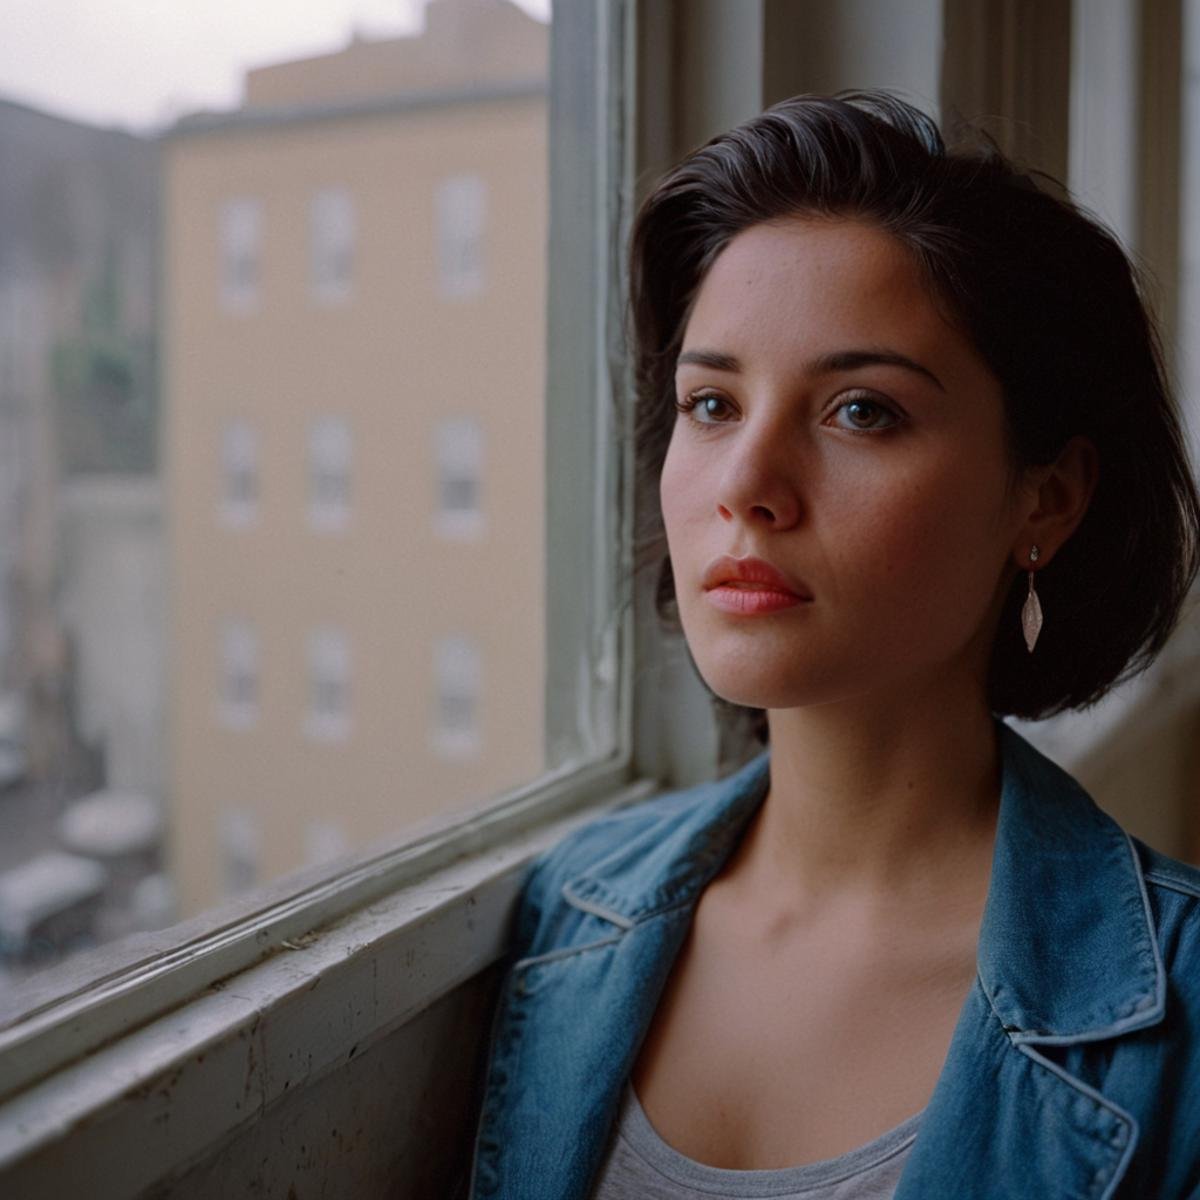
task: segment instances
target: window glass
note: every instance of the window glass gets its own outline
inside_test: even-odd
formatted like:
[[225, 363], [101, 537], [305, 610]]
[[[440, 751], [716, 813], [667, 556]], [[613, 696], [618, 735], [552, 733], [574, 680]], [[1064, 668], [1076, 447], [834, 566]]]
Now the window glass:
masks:
[[[196, 0], [148, 6], [45, 0], [0, 49], [0, 142], [6, 153], [0, 217], [0, 926], [21, 931], [0, 945], [0, 993], [81, 946], [201, 916], [223, 900], [536, 780], [546, 772], [546, 345], [551, 33], [549, 0], [343, 0], [224, 9]], [[159, 817], [133, 879], [106, 879], [103, 853], [66, 842], [58, 820], [72, 804], [115, 789], [150, 799]], [[40, 927], [14, 896], [28, 892], [27, 867], [70, 919]], [[571, 48], [590, 71], [597, 41], [586, 30]], [[104, 13], [105, 54], [88, 39]], [[581, 513], [579, 543], [591, 536], [591, 514]]]
[[482, 689], [482, 667], [478, 648], [470, 638], [462, 635], [440, 637], [434, 646], [434, 717], [432, 742], [438, 755], [450, 759], [475, 757], [481, 753], [483, 743], [480, 721], [479, 702]]
[[220, 868], [224, 896], [236, 896], [254, 886], [258, 879], [262, 837], [260, 825], [253, 812], [243, 806], [225, 807], [220, 814]]
[[478, 174], [461, 174], [444, 179], [438, 184], [435, 195], [436, 236], [438, 256], [439, 288], [445, 298], [462, 299], [478, 295], [484, 290], [485, 282], [484, 244], [487, 194], [485, 181]]
[[473, 417], [459, 417], [440, 422], [436, 428], [434, 455], [437, 473], [437, 493], [434, 511], [435, 528], [442, 537], [455, 539], [480, 537], [484, 528], [482, 498], [483, 438], [479, 420]]
[[220, 638], [219, 710], [221, 722], [227, 729], [246, 730], [254, 725], [259, 716], [259, 642], [257, 633], [250, 623], [243, 619], [231, 619], [222, 624]]
[[348, 423], [341, 417], [322, 417], [313, 421], [309, 428], [308, 458], [309, 472], [309, 523], [314, 530], [336, 531], [344, 528], [349, 518], [351, 498], [352, 439]]
[[312, 294], [318, 302], [328, 304], [345, 303], [350, 297], [353, 266], [355, 232], [353, 204], [349, 191], [338, 186], [319, 189], [313, 196], [310, 207], [310, 265]]
[[250, 313], [258, 307], [260, 283], [262, 206], [258, 200], [244, 197], [222, 200], [219, 211], [220, 298], [223, 308], [232, 313]]
[[221, 433], [220, 463], [221, 477], [221, 516], [225, 523], [232, 526], [246, 526], [254, 521], [258, 513], [259, 491], [258, 463], [259, 459], [259, 441], [257, 433], [244, 420], [232, 420], [226, 424]]
[[350, 648], [346, 631], [334, 628], [320, 628], [308, 634], [308, 706], [305, 727], [309, 736], [318, 741], [344, 741], [350, 733]]

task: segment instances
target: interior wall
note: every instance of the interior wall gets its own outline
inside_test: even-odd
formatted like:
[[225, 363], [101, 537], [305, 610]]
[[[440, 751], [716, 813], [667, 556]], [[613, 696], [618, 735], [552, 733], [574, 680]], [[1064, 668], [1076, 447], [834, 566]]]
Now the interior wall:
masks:
[[1142, 721], [1123, 731], [1077, 770], [1077, 777], [1101, 807], [1130, 832], [1158, 850], [1173, 857], [1200, 862], [1198, 815], [1200, 811], [1200, 704], [1173, 709], [1168, 716]]
[[763, 101], [766, 106], [801, 91], [827, 93], [849, 88], [882, 88], [892, 90], [937, 117], [942, 48], [943, 0], [806, 0], [802, 5], [786, 0], [765, 0], [763, 39]]

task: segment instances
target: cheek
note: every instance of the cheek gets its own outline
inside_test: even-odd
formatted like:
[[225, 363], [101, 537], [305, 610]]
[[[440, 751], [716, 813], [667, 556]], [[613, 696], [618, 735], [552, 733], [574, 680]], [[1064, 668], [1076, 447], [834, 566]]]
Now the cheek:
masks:
[[687, 462], [687, 456], [678, 439], [671, 439], [660, 475], [659, 490], [660, 505], [669, 542], [673, 531], [685, 523], [688, 514], [693, 512], [696, 495], [700, 489], [697, 484], [697, 471]]
[[912, 605], [973, 602], [989, 594], [995, 582], [990, 578], [997, 561], [1003, 560], [1006, 535], [1003, 517], [1004, 474], [992, 464], [963, 456], [899, 476], [862, 481], [851, 510], [842, 514], [841, 533], [832, 539], [832, 555], [875, 565], [860, 578], [868, 588], [877, 583], [904, 585], [900, 589]]

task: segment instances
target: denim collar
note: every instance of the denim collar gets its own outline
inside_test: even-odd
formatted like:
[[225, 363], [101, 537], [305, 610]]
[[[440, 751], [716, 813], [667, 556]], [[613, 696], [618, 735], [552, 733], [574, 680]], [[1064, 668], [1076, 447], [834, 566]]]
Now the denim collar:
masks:
[[[997, 721], [1002, 767], [1002, 784], [991, 878], [978, 943], [977, 962], [980, 985], [1012, 1042], [1060, 1044], [1110, 1037], [1161, 1021], [1165, 1005], [1165, 975], [1141, 870], [1131, 841], [1074, 780], [1008, 726]], [[563, 897], [574, 906], [628, 929], [669, 909], [693, 905], [728, 857], [768, 790], [770, 754], [765, 751], [727, 778], [681, 795], [689, 810], [665, 835], [653, 828], [599, 860], [564, 885]]]

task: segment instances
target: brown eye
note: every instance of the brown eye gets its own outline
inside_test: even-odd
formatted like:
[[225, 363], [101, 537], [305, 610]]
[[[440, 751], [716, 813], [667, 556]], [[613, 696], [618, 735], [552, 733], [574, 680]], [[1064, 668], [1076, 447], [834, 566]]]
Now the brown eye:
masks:
[[859, 431], [871, 431], [889, 428], [897, 424], [899, 419], [896, 414], [884, 406], [870, 399], [860, 397], [846, 401], [838, 406], [835, 415], [840, 418], [837, 423], [839, 427]]
[[709, 425], [723, 422], [725, 413], [729, 406], [727, 401], [721, 396], [711, 393], [707, 394], [691, 394], [676, 402], [676, 410], [688, 416], [698, 424]]

